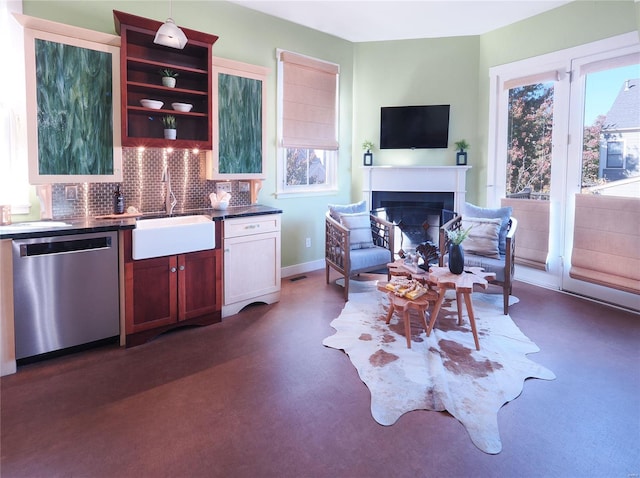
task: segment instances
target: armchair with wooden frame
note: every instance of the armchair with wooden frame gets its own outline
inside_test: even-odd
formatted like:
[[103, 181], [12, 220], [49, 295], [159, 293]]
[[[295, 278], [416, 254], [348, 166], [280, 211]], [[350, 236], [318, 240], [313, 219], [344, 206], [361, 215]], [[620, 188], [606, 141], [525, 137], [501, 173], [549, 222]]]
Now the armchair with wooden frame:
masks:
[[[505, 254], [500, 254], [500, 258], [487, 257], [464, 252], [465, 266], [476, 267], [481, 267], [487, 272], [492, 272], [496, 274], [496, 279], [488, 282], [502, 287], [503, 291], [503, 313], [508, 315], [509, 297], [511, 295], [515, 261], [515, 242], [517, 226], [517, 221], [513, 216], [508, 219], [506, 239]], [[446, 265], [448, 257], [448, 253], [450, 241], [447, 234], [447, 230], [457, 230], [461, 229], [463, 216], [458, 215], [440, 227], [439, 238], [440, 255], [439, 264], [442, 267]]]
[[[347, 302], [349, 298], [349, 280], [351, 276], [366, 272], [371, 272], [387, 268], [387, 264], [394, 261], [394, 225], [383, 219], [369, 214], [372, 244], [368, 247], [354, 248], [352, 238], [351, 230], [337, 220], [327, 211], [325, 221], [325, 245], [326, 283], [329, 284], [330, 274], [330, 269], [336, 270], [344, 279], [344, 297]], [[387, 277], [390, 281], [390, 274], [387, 270]]]

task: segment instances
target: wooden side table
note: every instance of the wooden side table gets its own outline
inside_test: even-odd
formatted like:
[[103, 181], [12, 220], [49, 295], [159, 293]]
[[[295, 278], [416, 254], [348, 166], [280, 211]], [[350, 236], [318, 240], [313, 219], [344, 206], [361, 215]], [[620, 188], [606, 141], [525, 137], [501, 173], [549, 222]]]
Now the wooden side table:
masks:
[[423, 295], [415, 299], [410, 299], [398, 296], [393, 292], [386, 288], [387, 282], [379, 282], [377, 287], [380, 291], [387, 292], [390, 304], [388, 313], [386, 319], [386, 324], [389, 324], [392, 316], [394, 312], [398, 312], [401, 316], [404, 323], [405, 334], [408, 348], [411, 348], [411, 327], [409, 314], [411, 309], [416, 310], [420, 316], [424, 328], [428, 335], [428, 328], [426, 320], [426, 316], [428, 308], [430, 302], [437, 302], [439, 298], [436, 291], [430, 290]]
[[454, 274], [449, 271], [448, 267], [438, 267], [432, 266], [430, 269], [429, 280], [437, 286], [439, 290], [438, 299], [433, 310], [426, 334], [429, 336], [434, 325], [445, 295], [446, 289], [455, 289], [457, 306], [458, 320], [460, 326], [462, 322], [462, 301], [463, 297], [466, 306], [475, 342], [476, 350], [480, 350], [471, 296], [474, 285], [478, 285], [484, 289], [488, 288], [488, 280], [495, 280], [495, 273], [485, 273], [481, 267], [466, 267], [462, 274]]

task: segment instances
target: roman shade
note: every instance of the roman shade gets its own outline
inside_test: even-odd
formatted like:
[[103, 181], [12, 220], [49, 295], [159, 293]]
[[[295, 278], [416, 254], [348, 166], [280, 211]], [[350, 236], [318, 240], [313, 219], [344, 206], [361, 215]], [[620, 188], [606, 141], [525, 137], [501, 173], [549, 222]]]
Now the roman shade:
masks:
[[515, 263], [546, 271], [549, 243], [550, 201], [531, 199], [501, 198], [502, 207], [511, 207], [514, 216], [518, 218], [518, 243], [515, 255]]
[[549, 71], [540, 73], [512, 79], [506, 80], [503, 85], [504, 89], [508, 90], [519, 87], [541, 83], [554, 82], [558, 81], [559, 77], [559, 72], [555, 70], [551, 70]]
[[579, 71], [581, 75], [585, 75], [606, 70], [622, 67], [634, 64], [640, 63], [640, 53], [636, 52], [621, 56], [593, 62], [583, 65], [581, 65]]
[[287, 51], [279, 51], [279, 59], [283, 64], [283, 111], [282, 146], [288, 148], [295, 148], [333, 150], [338, 150], [337, 133], [337, 77], [339, 73], [339, 65], [322, 61]]
[[575, 221], [573, 247], [571, 261], [570, 277], [577, 279], [640, 295], [640, 199], [632, 198], [586, 194], [575, 194]]

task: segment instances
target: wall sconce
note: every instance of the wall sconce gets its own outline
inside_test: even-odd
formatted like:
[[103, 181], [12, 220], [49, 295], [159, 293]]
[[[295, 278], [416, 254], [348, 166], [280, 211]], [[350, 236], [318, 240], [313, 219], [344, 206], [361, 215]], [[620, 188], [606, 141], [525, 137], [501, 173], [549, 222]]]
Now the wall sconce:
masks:
[[153, 43], [177, 49], [183, 49], [189, 40], [181, 29], [177, 26], [172, 18], [172, 3], [170, 0], [170, 16], [165, 23], [161, 25], [156, 34]]

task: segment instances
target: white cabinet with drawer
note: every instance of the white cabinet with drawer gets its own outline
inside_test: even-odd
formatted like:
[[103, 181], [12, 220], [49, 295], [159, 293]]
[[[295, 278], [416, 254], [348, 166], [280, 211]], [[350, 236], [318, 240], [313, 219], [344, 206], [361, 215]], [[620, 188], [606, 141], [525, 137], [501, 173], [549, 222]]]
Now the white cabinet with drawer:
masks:
[[264, 215], [224, 219], [224, 257], [223, 261], [224, 293], [224, 302], [221, 316], [226, 317], [237, 313], [247, 305], [257, 302], [261, 302], [269, 304], [279, 301], [281, 284], [281, 214], [268, 214]]

